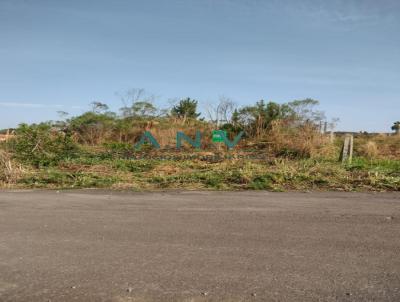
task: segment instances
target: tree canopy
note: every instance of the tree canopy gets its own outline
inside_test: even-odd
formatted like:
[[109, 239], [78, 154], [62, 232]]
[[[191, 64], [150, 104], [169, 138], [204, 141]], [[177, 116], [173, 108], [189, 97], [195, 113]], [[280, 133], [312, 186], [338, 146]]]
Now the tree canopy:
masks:
[[185, 118], [197, 119], [200, 115], [200, 113], [196, 113], [197, 109], [198, 102], [195, 100], [188, 97], [188, 98], [183, 99], [176, 105], [171, 109], [171, 115], [177, 117], [187, 119]]

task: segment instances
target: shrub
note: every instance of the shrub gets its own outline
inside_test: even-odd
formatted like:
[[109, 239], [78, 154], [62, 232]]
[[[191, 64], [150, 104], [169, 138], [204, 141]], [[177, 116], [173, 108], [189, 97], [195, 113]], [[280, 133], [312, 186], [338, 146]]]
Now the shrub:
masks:
[[75, 134], [77, 142], [84, 143], [90, 145], [97, 145], [105, 141], [112, 136], [112, 133], [115, 129], [115, 116], [110, 113], [105, 113], [87, 112], [79, 116], [73, 118], [69, 120], [69, 124], [68, 129]]
[[12, 152], [14, 157], [21, 162], [30, 164], [36, 167], [57, 165], [62, 160], [76, 156], [78, 149], [76, 144], [72, 140], [70, 135], [52, 128], [50, 124], [44, 123], [37, 125], [32, 125], [22, 124], [16, 129], [14, 138], [8, 143], [9, 147]]
[[272, 178], [270, 175], [266, 174], [267, 175], [255, 176], [249, 184], [248, 187], [251, 189], [257, 190], [261, 190], [272, 189]]

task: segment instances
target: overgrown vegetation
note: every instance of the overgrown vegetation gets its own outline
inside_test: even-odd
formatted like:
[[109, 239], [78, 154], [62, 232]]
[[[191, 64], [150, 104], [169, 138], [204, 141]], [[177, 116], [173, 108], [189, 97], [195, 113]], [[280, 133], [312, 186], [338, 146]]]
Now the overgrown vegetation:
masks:
[[[118, 189], [147, 190], [156, 189], [246, 189], [279, 191], [288, 190], [400, 190], [400, 136], [378, 136], [360, 135], [355, 138], [355, 154], [352, 164], [343, 164], [338, 161], [342, 139], [321, 132], [325, 119], [324, 114], [317, 109], [318, 102], [312, 99], [298, 100], [284, 104], [260, 101], [254, 105], [238, 108], [228, 99], [224, 98], [215, 106], [209, 108], [207, 121], [198, 111], [196, 100], [189, 98], [183, 99], [169, 109], [159, 109], [152, 103], [152, 97], [146, 97], [143, 90], [132, 90], [122, 96], [124, 105], [119, 114], [110, 111], [106, 104], [94, 102], [91, 110], [79, 116], [67, 118], [67, 113], [61, 112], [62, 120], [34, 125], [21, 124], [15, 131], [13, 138], [0, 144], [0, 182], [2, 186], [62, 188], [104, 187]], [[228, 150], [222, 143], [212, 143], [211, 132], [216, 129], [226, 130], [230, 139], [243, 130], [244, 136], [233, 150]], [[201, 150], [197, 150], [185, 143], [183, 149], [178, 151], [175, 147], [177, 131], [182, 131], [188, 136], [194, 138], [197, 129], [202, 132]], [[144, 131], [150, 131], [162, 147], [159, 151], [146, 144], [139, 149], [134, 149], [134, 144], [139, 141]]]

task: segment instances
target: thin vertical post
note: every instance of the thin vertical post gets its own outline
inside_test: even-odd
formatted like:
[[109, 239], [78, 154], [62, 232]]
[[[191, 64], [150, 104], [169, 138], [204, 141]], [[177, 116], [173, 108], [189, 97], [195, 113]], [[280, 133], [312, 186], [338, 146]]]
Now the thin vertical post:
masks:
[[353, 155], [353, 135], [346, 134], [341, 154], [341, 159], [342, 163], [351, 163]]

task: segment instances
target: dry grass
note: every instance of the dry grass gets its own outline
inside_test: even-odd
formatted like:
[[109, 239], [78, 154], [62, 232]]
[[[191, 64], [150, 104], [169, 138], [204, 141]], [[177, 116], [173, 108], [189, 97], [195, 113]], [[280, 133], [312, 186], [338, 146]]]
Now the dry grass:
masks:
[[[164, 149], [157, 150], [148, 145], [139, 151], [133, 151], [134, 140], [117, 148], [106, 145], [89, 146], [80, 144], [77, 155], [71, 157], [67, 156], [59, 161], [43, 166], [35, 166], [25, 163], [26, 170], [22, 171], [6, 150], [0, 151], [0, 186], [47, 188], [79, 188], [96, 187], [131, 190], [176, 189], [217, 189], [221, 190], [254, 189], [279, 191], [286, 190], [400, 190], [400, 137], [390, 136], [374, 136], [360, 135], [355, 137], [355, 155], [352, 165], [344, 165], [338, 161], [340, 148], [344, 141], [340, 136], [335, 143], [330, 142], [330, 136], [319, 133], [314, 126], [307, 124], [291, 127], [282, 122], [276, 122], [259, 138], [244, 137], [234, 149], [228, 151], [223, 144], [212, 144], [210, 137], [212, 125], [203, 125], [199, 121], [183, 125], [180, 121], [172, 121], [162, 125], [154, 123], [134, 132], [142, 134], [144, 130], [150, 131]], [[202, 132], [202, 150], [195, 150], [185, 142], [183, 150], [175, 150], [176, 131], [181, 131], [193, 138], [197, 129]]]
[[181, 132], [185, 133], [188, 137], [194, 138], [196, 134], [196, 130], [200, 131], [202, 135], [202, 143], [203, 147], [209, 146], [209, 139], [211, 132], [213, 129], [210, 124], [201, 124], [197, 121], [189, 121], [183, 125], [181, 121], [174, 119], [170, 119], [168, 124], [160, 125], [155, 125], [146, 129], [152, 133], [152, 134], [157, 140], [161, 147], [167, 147], [165, 146], [175, 147], [176, 143], [176, 138], [177, 132]]
[[10, 185], [16, 183], [22, 173], [22, 169], [21, 166], [15, 165], [11, 159], [11, 156], [5, 151], [4, 150], [0, 150], [0, 182], [6, 185]]
[[372, 141], [367, 141], [366, 143], [361, 146], [360, 145], [359, 153], [369, 159], [377, 158], [379, 154], [379, 151], [376, 142]]
[[355, 151], [356, 155], [364, 156], [369, 158], [382, 159], [389, 159], [400, 160], [400, 136], [396, 135], [384, 135], [368, 136], [360, 135], [355, 138]]
[[330, 141], [329, 136], [319, 133], [314, 126], [305, 124], [297, 128], [290, 127], [279, 121], [273, 123], [272, 127], [266, 135], [266, 140], [269, 147], [268, 148], [271, 155], [283, 156], [281, 155], [297, 158], [307, 158], [322, 157], [331, 158], [338, 155], [338, 149]]

